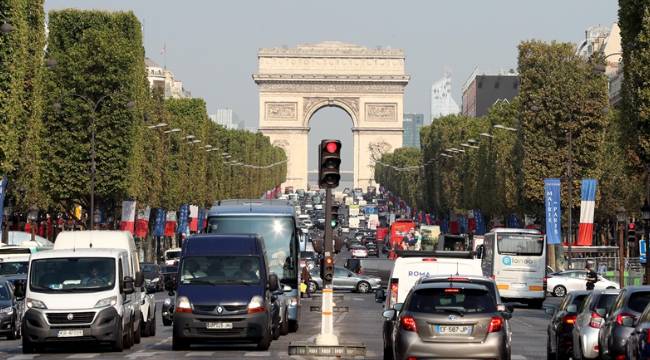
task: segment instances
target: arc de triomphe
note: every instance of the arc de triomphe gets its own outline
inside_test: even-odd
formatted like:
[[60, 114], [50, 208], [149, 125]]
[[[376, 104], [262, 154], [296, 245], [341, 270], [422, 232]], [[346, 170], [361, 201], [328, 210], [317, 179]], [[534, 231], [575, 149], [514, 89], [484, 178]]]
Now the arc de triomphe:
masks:
[[324, 107], [331, 106], [339, 107], [348, 113], [352, 121], [353, 144], [342, 144], [346, 147], [353, 146], [354, 166], [354, 186], [363, 188], [374, 183], [374, 158], [378, 158], [382, 152], [388, 152], [402, 146], [403, 120], [403, 94], [410, 77], [405, 73], [405, 58], [402, 50], [381, 48], [374, 49], [338, 42], [324, 42], [316, 44], [306, 44], [291, 48], [265, 48], [258, 51], [258, 73], [252, 76], [259, 88], [259, 130], [268, 136], [273, 144], [282, 147], [288, 155], [288, 167], [287, 182], [282, 185], [307, 189], [308, 180], [308, 147], [309, 121], [315, 112]]

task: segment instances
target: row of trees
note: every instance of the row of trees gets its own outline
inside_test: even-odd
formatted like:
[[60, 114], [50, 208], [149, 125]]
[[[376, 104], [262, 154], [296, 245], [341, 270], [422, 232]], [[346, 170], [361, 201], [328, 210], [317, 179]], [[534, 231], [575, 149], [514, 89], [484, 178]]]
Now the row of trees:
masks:
[[[608, 107], [607, 78], [595, 69], [604, 59], [596, 57], [586, 60], [576, 55], [574, 44], [553, 42], [527, 41], [519, 45], [520, 94], [511, 102], [501, 101], [494, 105], [486, 116], [477, 118], [455, 115], [439, 118], [421, 130], [422, 152], [409, 151], [414, 158], [406, 162], [395, 154], [385, 154], [377, 165], [376, 180], [406, 199], [417, 208], [443, 215], [448, 214], [450, 210], [479, 208], [486, 216], [502, 218], [510, 214], [529, 215], [544, 219], [543, 180], [550, 177], [562, 178], [564, 210], [568, 205], [569, 168], [573, 180], [572, 205], [576, 211], [580, 204], [580, 179], [595, 178], [599, 180], [597, 219], [614, 215], [619, 205], [634, 210], [640, 207], [643, 197], [643, 174], [635, 158], [642, 159], [638, 138], [627, 135], [630, 126], [626, 112]], [[645, 134], [639, 124], [634, 134]], [[400, 169], [415, 162], [416, 167]], [[645, 139], [650, 138], [646, 131]]]
[[[0, 4], [0, 15], [12, 23], [12, 32], [0, 34], [0, 115], [0, 173], [9, 176], [8, 201], [20, 211], [35, 207], [71, 213], [76, 204], [87, 210], [93, 172], [96, 208], [112, 212], [126, 199], [136, 200], [139, 204], [174, 209], [185, 203], [206, 206], [219, 199], [238, 197], [257, 197], [285, 181], [286, 157], [282, 149], [272, 146], [267, 136], [242, 130], [228, 130], [208, 120], [205, 102], [201, 99], [164, 99], [162, 93], [150, 90], [146, 75], [140, 22], [133, 13], [71, 10], [54, 11], [49, 14], [49, 36], [45, 42], [43, 0], [8, 0]], [[96, 164], [94, 173], [92, 166], [93, 143]]]

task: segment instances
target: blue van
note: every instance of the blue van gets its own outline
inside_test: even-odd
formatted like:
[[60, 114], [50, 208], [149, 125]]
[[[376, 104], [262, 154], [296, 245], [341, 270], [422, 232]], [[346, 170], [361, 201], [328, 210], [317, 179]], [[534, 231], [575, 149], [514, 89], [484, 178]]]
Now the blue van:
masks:
[[211, 235], [193, 235], [185, 241], [182, 248], [176, 287], [177, 292], [173, 322], [173, 350], [187, 350], [191, 344], [201, 342], [256, 343], [259, 350], [267, 350], [273, 338], [279, 338], [278, 276], [269, 272], [263, 238], [255, 234], [243, 234]]

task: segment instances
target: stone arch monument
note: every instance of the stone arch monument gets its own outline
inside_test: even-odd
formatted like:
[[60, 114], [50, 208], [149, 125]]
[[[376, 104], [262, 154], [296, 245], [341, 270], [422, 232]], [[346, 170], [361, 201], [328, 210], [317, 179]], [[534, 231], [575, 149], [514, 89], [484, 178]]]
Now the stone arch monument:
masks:
[[261, 48], [258, 53], [258, 72], [252, 76], [259, 89], [259, 130], [270, 137], [272, 143], [283, 148], [288, 155], [288, 167], [287, 182], [282, 185], [306, 189], [308, 182], [308, 139], [310, 118], [320, 109], [329, 106], [339, 107], [349, 114], [352, 121], [353, 144], [343, 144], [344, 148], [353, 146], [354, 166], [353, 175], [355, 187], [365, 187], [374, 183], [374, 159], [382, 152], [401, 147], [403, 127], [403, 94], [410, 77], [405, 73], [405, 58], [402, 50], [383, 48], [371, 49], [351, 44], [329, 41], [316, 44], [305, 44], [292, 48]]

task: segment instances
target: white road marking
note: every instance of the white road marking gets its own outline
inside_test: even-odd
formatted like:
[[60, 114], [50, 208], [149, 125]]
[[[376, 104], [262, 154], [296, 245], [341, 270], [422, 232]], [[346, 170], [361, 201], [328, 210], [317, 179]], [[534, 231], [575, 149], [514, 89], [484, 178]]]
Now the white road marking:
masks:
[[66, 358], [71, 359], [89, 359], [94, 358], [100, 355], [99, 353], [83, 353], [81, 354], [73, 354], [66, 357]]
[[209, 357], [213, 356], [214, 352], [200, 351], [191, 351], [186, 354], [185, 357]]
[[271, 356], [271, 353], [268, 351], [264, 352], [248, 352], [244, 353], [244, 356], [247, 357], [267, 357]]
[[526, 360], [527, 358], [525, 356], [521, 355], [511, 355], [511, 360]]
[[19, 355], [15, 355], [8, 358], [7, 360], [30, 360], [35, 358], [36, 357], [40, 356], [40, 354], [21, 354]]
[[145, 352], [141, 350], [137, 352], [129, 354], [124, 357], [129, 358], [138, 358], [151, 357], [157, 354], [157, 352]]

